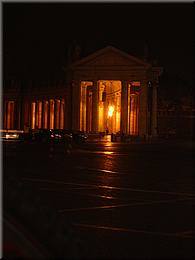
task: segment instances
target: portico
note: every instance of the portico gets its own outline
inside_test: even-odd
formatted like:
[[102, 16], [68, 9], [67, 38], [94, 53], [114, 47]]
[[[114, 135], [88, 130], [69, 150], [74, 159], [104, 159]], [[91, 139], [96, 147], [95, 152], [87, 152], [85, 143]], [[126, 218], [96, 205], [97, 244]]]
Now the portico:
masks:
[[138, 136], [157, 135], [157, 95], [158, 79], [163, 69], [159, 67], [154, 67], [150, 64], [142, 60], [125, 53], [113, 47], [109, 46], [98, 51], [93, 54], [74, 63], [69, 67], [68, 71], [71, 75], [69, 86], [69, 98], [72, 102], [71, 110], [72, 120], [70, 121], [71, 127], [75, 130], [98, 133], [98, 132], [121, 133]]

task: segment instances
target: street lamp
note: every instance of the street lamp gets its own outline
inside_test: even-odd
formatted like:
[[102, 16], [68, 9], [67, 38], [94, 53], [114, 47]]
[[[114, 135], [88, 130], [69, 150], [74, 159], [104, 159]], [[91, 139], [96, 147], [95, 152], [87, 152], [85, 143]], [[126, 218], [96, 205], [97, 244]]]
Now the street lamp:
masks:
[[113, 115], [114, 110], [114, 106], [109, 106], [108, 109], [108, 117], [112, 117]]

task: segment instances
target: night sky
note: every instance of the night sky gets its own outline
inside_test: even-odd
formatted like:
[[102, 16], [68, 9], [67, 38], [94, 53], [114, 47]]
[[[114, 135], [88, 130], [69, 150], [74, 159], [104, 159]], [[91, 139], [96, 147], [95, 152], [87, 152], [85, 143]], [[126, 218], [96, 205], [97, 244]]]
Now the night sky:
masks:
[[107, 45], [111, 45], [138, 57], [143, 57], [145, 42], [149, 47], [150, 59], [157, 59], [160, 65], [164, 67], [165, 72], [169, 74], [178, 76], [188, 81], [192, 82], [193, 62], [193, 47], [194, 41], [193, 32], [193, 7], [192, 3], [184, 4], [162, 4], [158, 3], [145, 4], [119, 3], [81, 4], [75, 3], [69, 4], [64, 2], [59, 4], [51, 3], [3, 3], [3, 50], [4, 58], [3, 69], [5, 77], [37, 79], [57, 78], [62, 77], [63, 73], [62, 67], [66, 64], [67, 60], [68, 47], [75, 41], [81, 46], [81, 55], [84, 56]]

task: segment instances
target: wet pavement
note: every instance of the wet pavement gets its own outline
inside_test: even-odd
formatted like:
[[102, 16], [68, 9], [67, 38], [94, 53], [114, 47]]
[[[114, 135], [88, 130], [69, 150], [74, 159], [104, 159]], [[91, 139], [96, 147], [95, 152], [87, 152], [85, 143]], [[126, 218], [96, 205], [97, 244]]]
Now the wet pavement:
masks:
[[195, 232], [194, 225], [195, 183], [193, 157], [194, 144], [190, 142], [181, 142], [164, 142], [151, 144], [131, 143], [92, 142], [74, 147], [70, 154], [65, 155], [62, 150], [55, 152], [47, 150], [40, 145], [27, 144], [14, 142], [7, 142], [4, 147], [4, 175], [8, 178], [17, 178], [29, 189], [36, 189], [36, 194], [58, 212], [64, 220], [69, 219], [78, 233], [81, 240], [85, 242], [85, 258], [118, 258], [171, 259], [192, 259], [195, 255], [194, 244]]

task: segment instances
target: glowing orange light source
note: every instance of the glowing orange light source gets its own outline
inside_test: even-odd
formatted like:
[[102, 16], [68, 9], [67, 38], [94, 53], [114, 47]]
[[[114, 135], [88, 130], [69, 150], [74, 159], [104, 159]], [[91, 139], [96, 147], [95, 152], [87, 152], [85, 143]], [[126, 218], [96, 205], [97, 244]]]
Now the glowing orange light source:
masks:
[[113, 154], [113, 152], [109, 151], [104, 151], [106, 152], [102, 152], [107, 155]]
[[108, 117], [112, 117], [113, 116], [114, 108], [113, 106], [109, 106], [108, 109]]

